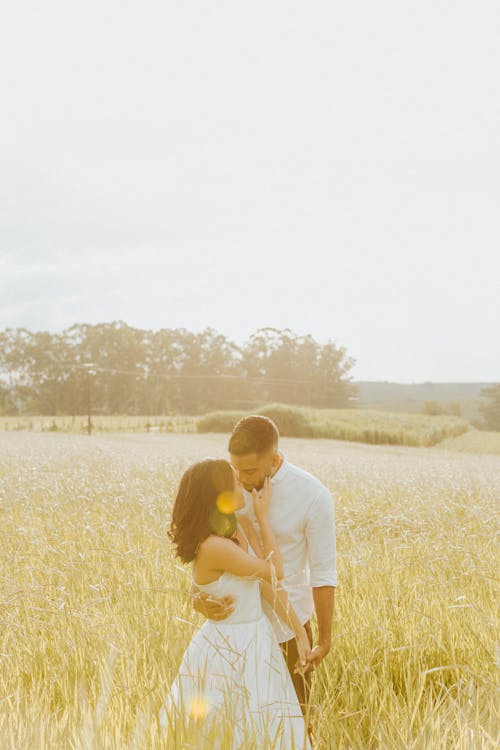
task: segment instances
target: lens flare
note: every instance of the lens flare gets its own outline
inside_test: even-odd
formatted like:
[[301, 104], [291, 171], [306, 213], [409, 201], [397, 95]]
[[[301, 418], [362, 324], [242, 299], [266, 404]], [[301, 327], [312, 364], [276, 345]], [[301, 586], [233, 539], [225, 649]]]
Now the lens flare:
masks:
[[190, 697], [188, 709], [190, 718], [197, 720], [200, 720], [206, 717], [210, 709], [210, 705], [206, 698], [201, 695]]
[[225, 514], [229, 514], [234, 512], [238, 506], [238, 500], [235, 492], [229, 491], [223, 491], [217, 498], [216, 504], [219, 511]]
[[237, 529], [237, 520], [234, 513], [223, 513], [215, 506], [210, 513], [209, 521], [211, 530], [216, 534], [222, 536], [229, 537], [233, 536]]

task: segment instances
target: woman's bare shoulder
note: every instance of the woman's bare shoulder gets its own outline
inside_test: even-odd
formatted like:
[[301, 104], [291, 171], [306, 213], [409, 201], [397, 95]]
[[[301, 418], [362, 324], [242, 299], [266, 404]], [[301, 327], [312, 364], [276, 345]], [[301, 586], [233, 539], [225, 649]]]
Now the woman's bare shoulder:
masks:
[[198, 548], [198, 553], [208, 553], [213, 550], [217, 550], [226, 547], [224, 546], [231, 541], [226, 538], [215, 534], [212, 534], [201, 542]]

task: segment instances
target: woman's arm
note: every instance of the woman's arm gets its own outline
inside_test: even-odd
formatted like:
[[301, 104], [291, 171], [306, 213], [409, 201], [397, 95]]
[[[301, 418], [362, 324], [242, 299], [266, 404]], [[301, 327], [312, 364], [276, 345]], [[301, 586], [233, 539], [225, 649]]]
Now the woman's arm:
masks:
[[222, 572], [226, 571], [235, 575], [245, 577], [254, 577], [271, 582], [283, 577], [283, 570], [276, 567], [272, 560], [262, 559], [249, 554], [231, 540], [218, 536], [209, 536], [200, 546], [199, 553], [200, 561], [205, 571]]
[[260, 585], [262, 595], [274, 609], [283, 622], [293, 629], [296, 635], [302, 633], [303, 627], [298, 618], [295, 611], [289, 601], [287, 593], [280, 584], [274, 587], [266, 581], [262, 581]]
[[249, 543], [255, 553], [259, 558], [264, 559], [265, 555], [260, 541], [251, 521], [248, 517], [244, 515], [238, 516], [238, 521], [242, 527]]
[[291, 627], [294, 631], [299, 657], [293, 672], [303, 672], [311, 655], [311, 648], [307, 634], [305, 629], [298, 618], [294, 609], [290, 603], [286, 592], [279, 583], [274, 586], [263, 580], [260, 585], [261, 593], [264, 598], [274, 609], [282, 621]]
[[271, 481], [270, 477], [266, 477], [263, 487], [259, 494], [255, 489], [252, 491], [254, 506], [254, 512], [260, 527], [263, 545], [263, 552], [266, 559], [273, 559], [276, 570], [277, 578], [281, 580], [284, 576], [284, 569], [280, 551], [276, 538], [269, 522], [269, 516], [271, 496]]
[[[275, 610], [279, 617], [290, 627], [294, 630], [294, 633], [301, 633], [303, 628], [292, 606], [290, 605], [287, 593], [280, 584], [274, 587], [268, 581], [261, 581], [260, 587], [262, 595]], [[247, 516], [240, 516], [238, 520], [242, 526], [249, 543], [257, 556], [262, 559], [265, 557], [263, 549], [257, 534], [250, 520]]]
[[222, 572], [226, 571], [238, 576], [255, 577], [271, 582], [284, 578], [284, 570], [280, 552], [276, 538], [269, 522], [269, 510], [271, 494], [270, 478], [266, 478], [262, 491], [258, 495], [257, 490], [253, 490], [254, 506], [254, 511], [260, 527], [263, 540], [263, 552], [265, 559], [250, 554], [230, 540], [220, 536], [213, 535], [204, 540], [200, 546], [198, 554], [199, 560], [205, 571]]

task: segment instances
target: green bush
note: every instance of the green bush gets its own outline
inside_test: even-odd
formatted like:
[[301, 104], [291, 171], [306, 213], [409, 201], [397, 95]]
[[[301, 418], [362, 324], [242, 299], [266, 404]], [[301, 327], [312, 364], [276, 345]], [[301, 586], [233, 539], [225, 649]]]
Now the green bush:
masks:
[[256, 413], [269, 418], [277, 425], [280, 435], [284, 437], [311, 437], [314, 433], [313, 427], [310, 422], [306, 414], [298, 408], [277, 403], [261, 407]]
[[[258, 408], [251, 413], [269, 416], [277, 425], [282, 437], [310, 437], [365, 442], [371, 444], [419, 446], [434, 446], [447, 437], [459, 435], [469, 429], [468, 423], [458, 417], [449, 415], [431, 416], [364, 410], [323, 410], [297, 407], [276, 403]], [[217, 432], [230, 433], [238, 420], [250, 412], [228, 411], [218, 411], [206, 415], [197, 421], [197, 432]]]
[[[277, 426], [281, 436], [286, 437], [313, 437], [314, 431], [307, 416], [300, 409], [276, 403], [264, 406], [252, 412], [272, 419]], [[238, 420], [249, 413], [248, 412], [228, 411], [217, 411], [206, 414], [197, 421], [197, 432], [217, 432], [230, 433]]]

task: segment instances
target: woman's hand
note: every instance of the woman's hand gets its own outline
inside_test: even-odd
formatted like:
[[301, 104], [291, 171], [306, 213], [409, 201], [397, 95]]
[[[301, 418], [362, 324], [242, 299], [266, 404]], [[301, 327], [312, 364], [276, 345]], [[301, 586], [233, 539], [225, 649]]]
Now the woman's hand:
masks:
[[235, 487], [234, 491], [236, 510], [242, 510], [245, 506], [245, 499], [244, 494], [243, 487], [235, 475]]
[[271, 567], [271, 579], [274, 585], [284, 577], [284, 567], [278, 544], [269, 520], [271, 496], [271, 478], [267, 476], [259, 494], [254, 488], [252, 491], [254, 512], [260, 528], [262, 539], [262, 543], [265, 561], [268, 561]]
[[311, 650], [309, 655], [307, 658], [307, 666], [305, 670], [306, 672], [313, 671], [328, 654], [330, 650], [330, 644], [318, 644]]
[[254, 512], [258, 522], [262, 519], [268, 519], [269, 517], [271, 494], [271, 481], [270, 477], [266, 477], [261, 491], [258, 493], [256, 489], [252, 490]]
[[296, 639], [298, 654], [298, 658], [294, 667], [294, 674], [304, 674], [307, 670], [308, 662], [311, 657], [311, 648], [305, 628], [303, 626], [300, 631], [296, 635]]

